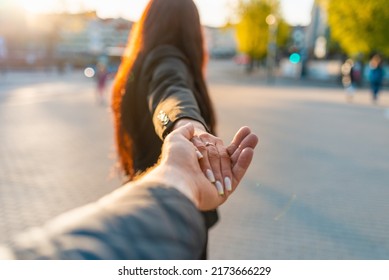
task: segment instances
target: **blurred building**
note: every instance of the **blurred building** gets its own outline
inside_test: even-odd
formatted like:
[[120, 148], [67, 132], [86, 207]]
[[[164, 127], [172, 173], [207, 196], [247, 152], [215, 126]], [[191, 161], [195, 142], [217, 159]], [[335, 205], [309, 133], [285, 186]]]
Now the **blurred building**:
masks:
[[[133, 23], [123, 18], [107, 19], [99, 18], [94, 11], [78, 13], [57, 13], [38, 15], [27, 14], [17, 3], [0, 6], [0, 62], [2, 68], [6, 67], [11, 69], [44, 68], [84, 67], [91, 64], [95, 64], [99, 59], [111, 64], [119, 64], [120, 58], [124, 51]], [[236, 53], [237, 45], [235, 37], [235, 28], [231, 26], [220, 28], [204, 27], [204, 34], [210, 56], [216, 58], [233, 57]]]
[[57, 67], [61, 68], [67, 65], [78, 67], [82, 67], [88, 64], [95, 63], [99, 56], [120, 56], [127, 42], [128, 36], [133, 24], [133, 23], [122, 18], [114, 19], [102, 19], [97, 16], [95, 12], [87, 12], [75, 14], [66, 13], [52, 14], [48, 14], [32, 17], [21, 10], [16, 4], [0, 10], [0, 55], [0, 59], [6, 63], [8, 68], [38, 68]]
[[228, 58], [232, 57], [236, 54], [237, 50], [237, 44], [235, 34], [235, 28], [232, 26], [228, 26], [219, 28], [204, 26], [204, 34], [207, 46], [208, 51], [212, 59], [213, 58]]
[[133, 23], [122, 18], [114, 19], [99, 19], [94, 11], [89, 13], [77, 14], [68, 14], [60, 15], [61, 19], [60, 34], [60, 39], [58, 43], [57, 50], [61, 55], [78, 54], [83, 54], [102, 55], [107, 54], [108, 50], [112, 48], [124, 48], [127, 42], [129, 33]]
[[[115, 19], [102, 19], [97, 16], [96, 12], [83, 12], [85, 13], [71, 14], [67, 13], [61, 14], [46, 15], [45, 20], [52, 23], [53, 30], [56, 35], [55, 40], [54, 55], [57, 61], [64, 62], [73, 66], [82, 67], [88, 64], [94, 64], [102, 56], [110, 57], [111, 55], [120, 57], [128, 39], [129, 33], [132, 27], [133, 23], [127, 20], [121, 18]], [[111, 50], [115, 50], [113, 54]]]
[[5, 65], [10, 58], [17, 60], [27, 52], [29, 47], [28, 41], [32, 36], [27, 27], [27, 20], [23, 12], [15, 2], [11, 1], [6, 1], [0, 5], [0, 42], [1, 40], [0, 53], [1, 67], [5, 67]]
[[314, 1], [311, 13], [311, 23], [306, 27], [305, 34], [305, 45], [304, 50], [302, 53], [302, 59], [301, 76], [314, 79], [338, 82], [340, 75], [340, 70], [342, 62], [337, 58], [333, 59], [329, 54], [330, 30], [328, 23], [328, 15], [326, 9], [316, 1]]
[[305, 43], [308, 54], [310, 58], [325, 58], [327, 54], [327, 43], [329, 40], [329, 35], [328, 16], [326, 10], [319, 4], [315, 1], [312, 8], [311, 15], [311, 21], [310, 25], [306, 29]]

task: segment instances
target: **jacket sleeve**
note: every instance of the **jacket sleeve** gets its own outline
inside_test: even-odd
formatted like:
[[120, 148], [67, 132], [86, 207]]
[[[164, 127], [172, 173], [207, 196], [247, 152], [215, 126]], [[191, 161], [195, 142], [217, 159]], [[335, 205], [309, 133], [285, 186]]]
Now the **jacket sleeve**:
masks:
[[170, 132], [177, 120], [184, 118], [192, 119], [200, 122], [207, 128], [206, 124], [202, 116], [193, 92], [194, 88], [193, 78], [188, 69], [185, 57], [181, 54], [179, 50], [171, 46], [162, 46], [153, 51], [146, 59], [145, 68], [149, 76], [148, 89], [148, 103], [149, 109], [152, 115], [153, 123], [157, 134], [162, 140]]
[[43, 227], [30, 230], [15, 240], [13, 247], [0, 249], [0, 258], [35, 259], [198, 259], [205, 244], [205, 229], [202, 217], [191, 201], [174, 188], [153, 184], [122, 187], [99, 201], [66, 213], [50, 222]]

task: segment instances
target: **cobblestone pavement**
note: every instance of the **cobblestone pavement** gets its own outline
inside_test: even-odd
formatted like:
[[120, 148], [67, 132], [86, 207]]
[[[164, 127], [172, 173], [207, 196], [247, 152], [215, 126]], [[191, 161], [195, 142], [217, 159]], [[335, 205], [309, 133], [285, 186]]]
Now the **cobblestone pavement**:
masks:
[[53, 73], [26, 73], [22, 74], [10, 74], [0, 80], [0, 160], [0, 241], [9, 242], [11, 236], [17, 232], [31, 226], [40, 225], [49, 218], [87, 202], [95, 200], [119, 185], [118, 180], [109, 176], [114, 162], [111, 158], [113, 150], [110, 115], [106, 107], [97, 106], [94, 101], [93, 83], [85, 79], [78, 73], [59, 76]]
[[[346, 103], [343, 91], [335, 87], [307, 86], [280, 80], [270, 86], [255, 76], [245, 77], [239, 72], [231, 72], [232, 66], [224, 62], [212, 62], [209, 70], [210, 88], [219, 118], [219, 135], [227, 141], [241, 125], [249, 125], [260, 137], [260, 145], [246, 178], [228, 203], [220, 207], [221, 222], [211, 231], [209, 247], [211, 259], [389, 259], [389, 202], [389, 156], [388, 141], [389, 137], [388, 94], [384, 93], [378, 106], [371, 106], [367, 90], [359, 91], [352, 104]], [[0, 241], [9, 242], [11, 236], [27, 227], [37, 225], [62, 212], [95, 199], [110, 191], [120, 184], [118, 178], [109, 176], [113, 165], [111, 120], [107, 107], [95, 105], [93, 83], [77, 73], [63, 75], [35, 73], [12, 75], [0, 79]]]

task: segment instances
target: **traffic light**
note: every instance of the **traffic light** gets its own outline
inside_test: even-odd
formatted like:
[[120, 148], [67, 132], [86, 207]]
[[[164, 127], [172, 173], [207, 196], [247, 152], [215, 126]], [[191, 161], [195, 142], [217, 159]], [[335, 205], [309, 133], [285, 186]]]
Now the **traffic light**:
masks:
[[301, 60], [301, 55], [297, 53], [292, 53], [289, 58], [289, 60], [292, 64], [296, 64], [300, 62]]

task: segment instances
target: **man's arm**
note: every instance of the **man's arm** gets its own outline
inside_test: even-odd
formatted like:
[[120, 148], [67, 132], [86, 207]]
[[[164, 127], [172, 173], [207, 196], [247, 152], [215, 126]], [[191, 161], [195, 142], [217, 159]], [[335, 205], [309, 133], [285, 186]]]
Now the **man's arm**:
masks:
[[15, 240], [12, 252], [17, 259], [197, 259], [201, 253], [201, 244], [205, 244], [205, 230], [201, 216], [193, 203], [175, 188], [157, 183], [149, 183], [135, 182], [119, 189], [99, 201], [66, 213], [49, 222], [43, 227], [33, 229], [20, 236]]

